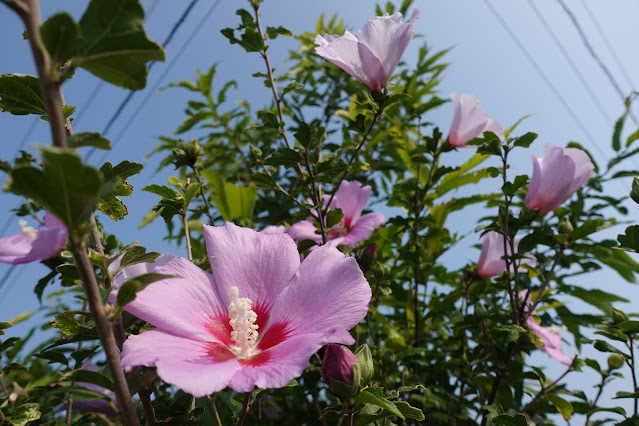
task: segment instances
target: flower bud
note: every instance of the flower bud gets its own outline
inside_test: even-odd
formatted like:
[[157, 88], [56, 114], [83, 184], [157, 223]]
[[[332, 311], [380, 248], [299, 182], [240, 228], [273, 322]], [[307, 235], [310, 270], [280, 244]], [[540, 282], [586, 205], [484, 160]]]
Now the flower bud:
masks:
[[568, 217], [564, 216], [561, 220], [558, 226], [558, 230], [560, 234], [565, 234], [569, 235], [572, 234], [572, 233], [574, 229], [572, 224], [568, 218]]
[[353, 383], [353, 365], [357, 363], [357, 360], [354, 354], [347, 348], [338, 344], [329, 344], [326, 348], [322, 364], [322, 370], [325, 379], [330, 386], [331, 380], [338, 380], [348, 384]]
[[614, 324], [617, 324], [623, 322], [630, 320], [629, 319], [628, 315], [621, 311], [614, 308], [613, 307], [612, 317]]
[[609, 370], [612, 370], [620, 368], [624, 365], [625, 359], [623, 355], [615, 353], [614, 353], [609, 356], [608, 361], [607, 359], [608, 363]]
[[357, 360], [357, 365], [359, 369], [361, 380], [359, 384], [362, 386], [367, 386], [372, 377], [374, 372], [374, 368], [371, 351], [367, 344], [364, 344], [357, 348], [354, 354]]
[[338, 344], [327, 345], [322, 363], [322, 373], [325, 380], [329, 386], [330, 392], [339, 397], [346, 398], [354, 396], [358, 391], [361, 378], [360, 373], [360, 369], [355, 356], [350, 350], [343, 346]]

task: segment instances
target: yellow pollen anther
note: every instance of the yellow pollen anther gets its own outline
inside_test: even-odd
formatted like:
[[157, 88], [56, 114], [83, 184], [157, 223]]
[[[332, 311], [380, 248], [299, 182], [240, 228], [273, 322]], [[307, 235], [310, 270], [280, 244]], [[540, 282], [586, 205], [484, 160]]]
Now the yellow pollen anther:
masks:
[[231, 301], [228, 308], [228, 312], [230, 320], [229, 323], [232, 327], [231, 336], [231, 340], [235, 342], [237, 346], [229, 348], [235, 353], [239, 359], [246, 359], [257, 353], [255, 347], [258, 336], [258, 325], [255, 323], [257, 319], [257, 314], [251, 309], [252, 301], [248, 298], [239, 298], [239, 292], [238, 287], [232, 286], [229, 290], [229, 294]]

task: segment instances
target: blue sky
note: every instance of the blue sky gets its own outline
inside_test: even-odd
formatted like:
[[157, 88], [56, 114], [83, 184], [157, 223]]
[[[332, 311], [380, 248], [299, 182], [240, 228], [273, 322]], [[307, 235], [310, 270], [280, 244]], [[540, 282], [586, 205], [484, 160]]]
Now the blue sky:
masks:
[[[423, 39], [435, 50], [453, 48], [445, 57], [450, 66], [443, 77], [440, 88], [443, 97], [452, 91], [477, 94], [491, 117], [498, 119], [507, 127], [526, 114], [533, 114], [519, 128], [519, 132], [534, 131], [541, 135], [531, 150], [540, 156], [545, 142], [563, 146], [571, 140], [579, 141], [601, 159], [611, 156], [610, 142], [613, 123], [622, 112], [622, 104], [613, 86], [589, 54], [570, 19], [557, 1], [535, 2], [537, 8], [552, 29], [601, 105], [596, 105], [528, 1], [494, 0], [489, 2], [516, 34], [527, 51], [581, 121], [587, 132], [583, 130], [503, 27], [485, 1], [449, 0], [445, 1], [419, 0], [414, 3], [423, 10], [415, 31], [424, 38], [414, 40], [403, 58], [408, 63], [414, 63], [417, 49]], [[167, 50], [167, 62], [156, 64], [150, 73], [148, 89], [137, 93], [108, 135], [116, 147], [103, 159], [116, 163], [124, 159], [140, 162], [154, 147], [157, 136], [170, 135], [183, 118], [182, 112], [189, 94], [180, 90], [150, 91], [167, 68], [172, 67], [159, 86], [183, 79], [194, 79], [197, 67], [205, 71], [214, 63], [218, 63], [218, 81], [237, 80], [240, 87], [231, 97], [250, 100], [258, 108], [272, 99], [260, 80], [250, 76], [264, 69], [258, 54], [245, 54], [238, 46], [231, 46], [220, 33], [220, 29], [238, 24], [235, 7], [242, 2], [221, 1], [205, 23], [197, 27], [215, 0], [200, 0]], [[631, 0], [608, 2], [565, 0], [595, 49], [627, 94], [639, 79], [639, 57], [637, 53], [639, 3]], [[262, 10], [264, 25], [283, 25], [294, 32], [313, 31], [320, 12], [339, 13], [351, 30], [359, 29], [374, 13], [374, 2], [367, 0], [326, 0], [319, 2], [292, 0], [265, 0]], [[79, 69], [74, 78], [64, 85], [66, 103], [77, 106], [76, 115], [83, 114], [74, 124], [75, 131], [101, 131], [127, 92], [105, 84], [86, 109], [88, 98], [100, 82], [90, 74]], [[136, 239], [152, 250], [183, 255], [184, 250], [160, 239], [165, 226], [160, 220], [142, 230], [137, 229], [142, 217], [155, 204], [156, 196], [137, 191], [127, 203], [130, 213], [124, 221], [113, 225], [105, 218], [108, 229], [123, 238]], [[5, 9], [0, 9], [0, 73], [35, 73], [27, 43], [22, 38], [22, 29], [17, 16]], [[0, 293], [0, 319], [5, 321], [24, 311], [32, 310], [39, 305], [32, 291], [35, 280], [47, 272], [41, 265], [19, 266]], [[33, 123], [37, 123], [24, 148], [33, 152], [36, 143], [49, 144], [46, 123], [34, 117], [0, 114], [1, 143], [0, 159], [12, 160], [17, 147]], [[146, 10], [154, 9], [147, 21], [147, 31], [152, 39], [161, 43], [188, 2], [143, 0]], [[581, 278], [585, 287], [604, 285], [639, 302], [637, 291], [612, 274], [597, 274]], [[150, 183], [165, 183], [170, 173], [153, 174], [157, 159], [150, 159], [142, 174], [129, 180], [137, 190]], [[282, 63], [288, 49], [295, 48], [295, 40], [279, 38], [271, 44], [270, 52], [276, 72], [285, 69]], [[65, 8], [78, 18], [85, 2], [47, 0], [42, 6], [44, 17]], [[448, 103], [426, 119], [447, 130], [452, 116], [452, 108]], [[5, 211], [0, 214], [0, 227], [12, 216], [6, 211], [19, 203], [16, 197], [2, 192], [0, 199]], [[513, 162], [513, 173], [531, 173], [529, 154], [522, 152]], [[469, 237], [457, 261], [463, 263], [476, 259], [478, 251], [466, 248], [479, 241]], [[632, 81], [628, 82], [595, 26], [601, 27]], [[151, 96], [122, 137], [114, 140], [130, 116], [141, 104], [148, 92]], [[610, 186], [609, 193], [621, 196], [629, 191], [630, 179], [626, 183]], [[475, 223], [454, 223], [460, 233], [471, 233]], [[20, 229], [16, 218], [3, 237]], [[636, 207], [630, 205], [630, 220], [636, 221]], [[103, 157], [102, 151], [93, 155], [94, 164]], [[0, 278], [9, 268], [0, 264]], [[194, 34], [192, 42], [185, 46], [186, 39]], [[597, 21], [591, 20], [586, 4]], [[612, 237], [622, 229], [609, 231]], [[548, 361], [540, 355], [540, 363]]]

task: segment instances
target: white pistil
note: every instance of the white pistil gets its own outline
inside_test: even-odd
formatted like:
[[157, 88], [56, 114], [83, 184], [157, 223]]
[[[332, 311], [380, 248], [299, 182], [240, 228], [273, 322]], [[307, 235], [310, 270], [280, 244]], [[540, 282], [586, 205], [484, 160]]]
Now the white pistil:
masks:
[[347, 227], [345, 225], [343, 221], [340, 221], [340, 222], [334, 225], [330, 230], [337, 233], [339, 236], [343, 236], [347, 235], [349, 231]]
[[553, 326], [551, 326], [546, 328], [547, 331], [552, 334], [557, 335], [560, 333], [561, 329], [559, 327]]
[[231, 340], [235, 342], [237, 346], [229, 348], [237, 355], [237, 359], [247, 359], [258, 352], [255, 347], [258, 336], [258, 325], [255, 323], [257, 319], [257, 315], [251, 308], [252, 301], [248, 298], [239, 298], [239, 292], [238, 287], [232, 286], [229, 290], [229, 294], [231, 301], [228, 308], [228, 312], [230, 320], [229, 323], [233, 330], [231, 333]]
[[24, 220], [19, 220], [19, 224], [24, 235], [26, 240], [29, 242], [33, 242], [36, 238], [38, 233], [38, 230], [30, 226], [27, 226], [27, 222]]

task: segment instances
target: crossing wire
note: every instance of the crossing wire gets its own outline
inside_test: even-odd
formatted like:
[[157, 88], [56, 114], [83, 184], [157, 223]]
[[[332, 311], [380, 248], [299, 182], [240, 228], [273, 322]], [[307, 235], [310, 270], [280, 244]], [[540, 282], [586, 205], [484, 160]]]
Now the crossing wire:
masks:
[[520, 50], [526, 57], [533, 67], [542, 78], [546, 84], [568, 112], [572, 119], [581, 129], [590, 141], [592, 145], [599, 154], [607, 160], [609, 160], [608, 156], [603, 151], [599, 146], [595, 139], [568, 103], [560, 93], [556, 87], [534, 59], [528, 50], [519, 39], [507, 23], [489, 1], [490, 0], [483, 0], [486, 5], [505, 30], [516, 44]]

